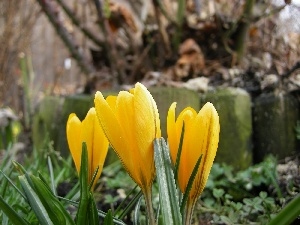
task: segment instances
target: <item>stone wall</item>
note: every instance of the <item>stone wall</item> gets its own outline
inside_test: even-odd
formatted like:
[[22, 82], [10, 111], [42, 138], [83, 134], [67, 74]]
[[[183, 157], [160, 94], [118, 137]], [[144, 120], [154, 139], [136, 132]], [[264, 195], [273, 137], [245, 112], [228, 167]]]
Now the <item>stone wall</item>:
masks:
[[[220, 134], [220, 141], [216, 161], [226, 163], [231, 165], [236, 169], [244, 169], [254, 163], [262, 160], [266, 155], [271, 154], [276, 156], [280, 159], [298, 153], [295, 129], [296, 124], [299, 119], [299, 102], [291, 95], [286, 94], [272, 95], [273, 94], [259, 96], [253, 103], [247, 92], [241, 89], [235, 88], [220, 88], [204, 94], [199, 94], [190, 90], [173, 88], [158, 87], [149, 89], [158, 105], [161, 122], [162, 134], [166, 139], [166, 118], [168, 109], [171, 103], [176, 101], [178, 114], [185, 107], [190, 106], [198, 110], [208, 101], [213, 103], [219, 113], [221, 129]], [[40, 104], [34, 119], [33, 130], [34, 143], [36, 148], [41, 149], [46, 140], [53, 140], [55, 149], [65, 155], [69, 154], [66, 138], [65, 129], [67, 119], [70, 113], [75, 112], [82, 121], [89, 108], [93, 106], [93, 96], [77, 95], [76, 96], [60, 97], [47, 97]], [[113, 93], [104, 93], [105, 96]]]

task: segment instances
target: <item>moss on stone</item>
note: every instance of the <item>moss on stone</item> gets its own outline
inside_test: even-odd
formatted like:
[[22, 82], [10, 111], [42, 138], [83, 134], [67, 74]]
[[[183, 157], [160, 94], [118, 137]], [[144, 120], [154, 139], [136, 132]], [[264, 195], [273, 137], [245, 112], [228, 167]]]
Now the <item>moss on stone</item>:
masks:
[[54, 141], [54, 144], [57, 144], [58, 130], [60, 125], [61, 117], [61, 107], [64, 101], [64, 98], [52, 96], [48, 96], [43, 99], [40, 103], [38, 107], [37, 111], [33, 117], [32, 134], [33, 141], [34, 145], [38, 150], [43, 148], [47, 145], [49, 141]]
[[57, 150], [61, 152], [64, 155], [68, 155], [69, 151], [66, 136], [66, 125], [68, 118], [71, 113], [75, 113], [80, 120], [82, 121], [85, 117], [89, 109], [94, 106], [94, 100], [93, 96], [87, 95], [76, 95], [72, 96], [69, 96], [65, 97], [64, 103], [62, 107], [58, 132], [59, 134], [57, 141], [58, 145], [57, 146]]
[[251, 106], [251, 99], [247, 92], [238, 88], [219, 88], [212, 92], [209, 92], [201, 96], [201, 107], [207, 102], [213, 103], [218, 112], [220, 120], [220, 140], [216, 158], [216, 162], [223, 162], [233, 166], [236, 169], [244, 169], [252, 164], [252, 148], [251, 139], [252, 129]]
[[161, 124], [162, 136], [167, 139], [166, 129], [167, 123], [166, 125], [167, 114], [170, 106], [173, 102], [177, 102], [176, 113], [177, 115], [185, 108], [189, 106], [194, 108], [197, 112], [199, 109], [199, 97], [198, 93], [195, 92], [190, 90], [177, 88], [167, 87], [154, 87], [149, 89], [150, 92], [155, 100], [156, 101], [160, 116]]
[[262, 160], [266, 155], [271, 154], [276, 156], [281, 159], [287, 156], [290, 156], [295, 153], [296, 149], [296, 139], [295, 128], [297, 121], [299, 118], [299, 104], [297, 100], [291, 95], [287, 94], [280, 94], [276, 95], [272, 94], [266, 94], [268, 95], [263, 95], [257, 98], [254, 103], [253, 117], [254, 119], [254, 135], [255, 147], [254, 151], [255, 155], [255, 161], [258, 162]]

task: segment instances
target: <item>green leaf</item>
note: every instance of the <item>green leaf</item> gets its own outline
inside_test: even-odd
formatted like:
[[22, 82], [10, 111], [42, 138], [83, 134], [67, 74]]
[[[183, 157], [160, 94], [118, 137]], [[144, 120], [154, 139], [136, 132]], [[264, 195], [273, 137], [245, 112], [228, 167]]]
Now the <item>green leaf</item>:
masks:
[[15, 225], [29, 225], [29, 222], [28, 222], [24, 219], [10, 206], [6, 203], [4, 199], [0, 196], [0, 208], [3, 213], [9, 218], [10, 222], [11, 222]]
[[113, 222], [113, 218], [111, 210], [109, 210], [106, 215], [104, 219], [104, 224], [102, 225], [113, 225], [114, 223]]
[[20, 175], [19, 178], [21, 185], [24, 191], [28, 201], [32, 209], [35, 213], [41, 225], [54, 225], [49, 216], [48, 213], [42, 203], [38, 196], [33, 189], [29, 183], [25, 175]]
[[138, 220], [139, 222], [139, 215], [141, 203], [142, 197], [140, 197], [136, 205], [134, 212], [134, 219], [133, 223], [134, 225], [138, 225], [139, 224]]
[[[114, 224], [122, 225], [126, 225], [123, 221], [117, 218], [113, 217], [113, 220]], [[98, 214], [101, 218], [105, 218], [107, 215], [108, 214], [100, 210], [98, 210]]]
[[23, 193], [13, 182], [2, 170], [0, 170], [0, 174], [1, 172], [6, 179], [16, 190], [25, 200], [26, 198], [26, 197]]
[[[114, 214], [115, 216], [118, 215], [121, 210], [121, 209], [125, 203], [127, 205], [127, 207], [126, 205], [127, 208], [130, 203], [129, 204], [126, 202], [133, 200], [131, 199], [135, 199], [135, 196], [134, 198], [130, 198], [131, 194], [137, 189], [138, 185], [135, 185], [135, 187], [131, 189], [129, 193], [127, 195], [125, 199], [123, 200], [115, 211]], [[141, 197], [142, 194], [142, 191], [139, 192]], [[135, 202], [134, 203], [135, 205]]]
[[87, 215], [89, 204], [89, 191], [88, 176], [88, 156], [87, 147], [85, 141], [84, 143], [83, 141], [82, 146], [81, 162], [79, 178], [80, 184], [80, 200], [78, 209], [76, 217], [76, 224], [79, 225], [85, 225], [88, 218]]
[[90, 191], [94, 191], [92, 190], [91, 190], [95, 180], [97, 174], [99, 170], [99, 166], [97, 166], [96, 170], [94, 172], [90, 183], [88, 188], [89, 190]]
[[183, 142], [185, 130], [185, 126], [183, 121], [183, 123], [182, 130], [180, 140], [178, 149], [177, 153], [175, 166], [175, 170], [174, 175], [175, 173], [175, 179], [179, 180], [178, 179], [178, 172], [180, 161], [182, 149]]
[[52, 192], [50, 188], [39, 178], [32, 175], [30, 175], [30, 178], [34, 186], [34, 189], [46, 210], [51, 220], [55, 224], [60, 224], [71, 225], [75, 224], [72, 219], [70, 215], [66, 210], [61, 203]]
[[273, 218], [269, 224], [270, 225], [274, 225], [283, 224], [281, 225], [290, 224], [294, 220], [300, 215], [300, 195], [299, 195], [295, 198], [284, 207], [275, 218]]
[[[139, 200], [142, 195], [142, 191], [140, 190], [132, 199], [126, 206], [120, 214], [121, 215], [117, 216], [119, 219], [123, 219], [128, 213], [129, 215], [131, 211]], [[115, 213], [115, 215], [118, 215], [121, 210], [122, 209], [118, 207], [118, 208]], [[125, 203], [128, 199], [127, 197], [126, 197], [121, 204]], [[135, 189], [137, 186], [136, 187], [131, 191], [135, 190]]]
[[163, 138], [159, 138], [154, 140], [154, 155], [156, 171], [160, 198], [159, 199], [161, 207], [163, 220], [163, 224], [168, 225], [181, 225], [182, 223], [178, 197], [175, 182], [172, 166], [169, 154], [169, 150]]
[[[8, 185], [9, 180], [8, 179], [4, 179], [6, 180], [2, 181], [0, 192], [1, 197], [2, 196], [5, 196]], [[11, 176], [9, 175], [13, 172], [12, 171], [11, 169], [8, 175], [8, 176], [5, 177]], [[4, 174], [1, 170], [0, 168], [0, 174], [1, 172], [4, 176]], [[0, 179], [1, 181], [1, 177], [0, 175]]]
[[235, 224], [231, 221], [231, 219], [225, 216], [221, 215], [220, 217], [222, 222], [223, 222], [227, 225]]
[[24, 175], [26, 172], [26, 171], [23, 166], [19, 163], [15, 161], [12, 161], [13, 164], [15, 168], [16, 168], [20, 175]]
[[57, 195], [56, 190], [54, 178], [54, 175], [52, 162], [50, 157], [48, 155], [47, 161], [48, 159], [48, 165], [51, 181], [51, 189], [54, 194]]
[[89, 211], [88, 209], [89, 216], [89, 223], [90, 221], [89, 225], [99, 225], [99, 217], [98, 213], [97, 208], [93, 194], [90, 191], [89, 206]]
[[215, 188], [214, 190], [213, 188], [213, 196], [218, 199], [219, 198], [220, 198], [224, 195], [225, 191], [222, 189]]

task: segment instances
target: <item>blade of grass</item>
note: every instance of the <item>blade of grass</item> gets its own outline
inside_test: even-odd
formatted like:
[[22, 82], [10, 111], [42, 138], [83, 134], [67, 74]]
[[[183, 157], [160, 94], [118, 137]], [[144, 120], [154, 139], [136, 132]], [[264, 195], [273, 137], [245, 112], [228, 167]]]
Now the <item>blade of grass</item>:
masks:
[[19, 178], [21, 185], [27, 197], [27, 199], [32, 209], [35, 213], [41, 225], [54, 225], [49, 216], [46, 210], [41, 201], [27, 180], [25, 175], [20, 175]]
[[[61, 197], [58, 196], [58, 198], [71, 204], [77, 207], [78, 207], [79, 203], [75, 201]], [[124, 222], [117, 218], [114, 218], [113, 216], [113, 221], [115, 224], [122, 225], [127, 225]], [[107, 214], [107, 213], [104, 212], [100, 210], [97, 210], [99, 216], [103, 218], [105, 218]]]
[[18, 188], [8, 176], [4, 173], [2, 172], [4, 171], [0, 170], [0, 173], [4, 174], [3, 175], [8, 181], [17, 191], [25, 200], [26, 198], [26, 197], [22, 191]]
[[138, 186], [137, 184], [128, 194], [126, 197], [120, 204], [117, 208], [114, 213], [114, 215], [118, 215], [118, 214], [121, 210], [121, 209], [125, 203], [126, 201], [127, 203], [127, 201], [131, 195], [136, 189]]
[[51, 220], [55, 224], [75, 225], [70, 215], [63, 206], [62, 204], [53, 193], [50, 187], [39, 178], [32, 175], [29, 175], [31, 180], [33, 184], [33, 187], [35, 192], [38, 196], [46, 210]]
[[12, 161], [13, 164], [15, 168], [16, 168], [20, 175], [22, 175], [26, 174], [26, 171], [24, 167], [19, 163], [15, 161]]
[[[113, 221], [115, 224], [122, 225], [126, 225], [123, 221], [117, 218], [113, 217]], [[98, 215], [103, 218], [105, 218], [106, 217], [108, 213], [106, 213], [100, 210], [98, 210]], [[111, 211], [110, 209], [109, 211]]]
[[104, 225], [113, 225], [113, 218], [112, 213], [110, 208], [104, 219]]
[[284, 207], [275, 218], [273, 218], [269, 224], [270, 225], [287, 224], [291, 224], [300, 214], [300, 195], [299, 195], [295, 198]]
[[57, 195], [55, 182], [54, 175], [52, 162], [50, 157], [48, 155], [47, 159], [48, 163], [48, 167], [50, 175], [51, 185], [52, 193], [53, 191], [54, 195]]
[[99, 170], [99, 166], [97, 166], [96, 170], [94, 172], [90, 183], [88, 189], [90, 191], [94, 191], [92, 190], [91, 189], [95, 180], [97, 174]]
[[[2, 183], [0, 193], [1, 196], [5, 196], [5, 195], [8, 185], [9, 182], [8, 179], [5, 179]], [[11, 175], [12, 171], [13, 170], [10, 170], [8, 176], [7, 177]], [[0, 172], [2, 173], [1, 169]], [[1, 176], [0, 179], [1, 181]]]
[[121, 220], [129, 213], [130, 213], [133, 208], [139, 199], [142, 195], [142, 191], [140, 191], [140, 192], [135, 195], [135, 196], [126, 207], [123, 211], [118, 217], [118, 219], [122, 219]]
[[178, 170], [180, 162], [180, 158], [182, 150], [183, 141], [184, 137], [185, 129], [184, 121], [183, 123], [182, 130], [181, 134], [180, 141], [176, 157], [175, 170], [174, 175], [175, 173], [175, 179], [178, 180]]
[[99, 218], [97, 208], [93, 194], [90, 191], [90, 195], [89, 198], [90, 196], [89, 207], [88, 213], [89, 215], [89, 225], [99, 225]]
[[66, 199], [77, 200], [78, 200], [79, 196], [80, 192], [79, 194], [79, 188], [80, 184], [78, 181], [73, 187], [67, 194], [65, 197]]
[[158, 187], [159, 187], [159, 194], [160, 198], [159, 199], [162, 211], [163, 224], [168, 224], [181, 225], [182, 223], [178, 197], [177, 194], [177, 188], [176, 188], [174, 176], [172, 168], [171, 160], [169, 154], [169, 149], [166, 144], [163, 138], [158, 138], [154, 140], [154, 156]]
[[133, 223], [134, 225], [138, 225], [139, 223], [139, 215], [141, 203], [142, 197], [140, 197], [135, 207], [134, 214], [134, 219]]
[[3, 212], [14, 225], [30, 225], [30, 223], [28, 222], [19, 215], [11, 206], [6, 203], [4, 199], [0, 196], [0, 208]]
[[89, 201], [88, 182], [88, 156], [87, 147], [85, 141], [84, 143], [83, 141], [82, 146], [81, 163], [79, 181], [80, 179], [80, 200], [78, 210], [76, 216], [76, 224], [81, 225], [85, 224], [85, 221], [87, 221], [87, 213]]

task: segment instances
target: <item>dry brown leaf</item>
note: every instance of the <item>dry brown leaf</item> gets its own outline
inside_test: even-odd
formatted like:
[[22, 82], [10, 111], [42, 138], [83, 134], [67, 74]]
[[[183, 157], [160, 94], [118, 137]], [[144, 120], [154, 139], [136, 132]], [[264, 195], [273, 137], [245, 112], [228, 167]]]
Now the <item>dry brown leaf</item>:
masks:
[[109, 18], [109, 24], [113, 32], [117, 31], [119, 28], [124, 26], [125, 25], [129, 27], [134, 33], [138, 31], [138, 30], [133, 13], [131, 10], [131, 9], [121, 2], [112, 2], [112, 0], [109, 4], [109, 6], [111, 14]]
[[190, 38], [186, 40], [180, 45], [179, 49], [179, 53], [180, 55], [192, 53], [196, 52], [197, 53], [201, 53], [201, 50], [199, 46], [193, 39]]
[[179, 49], [180, 58], [177, 61], [174, 69], [175, 75], [175, 80], [183, 80], [181, 79], [187, 77], [191, 76], [193, 78], [197, 77], [205, 67], [205, 62], [203, 54], [198, 44], [192, 39], [188, 39], [182, 43]]

